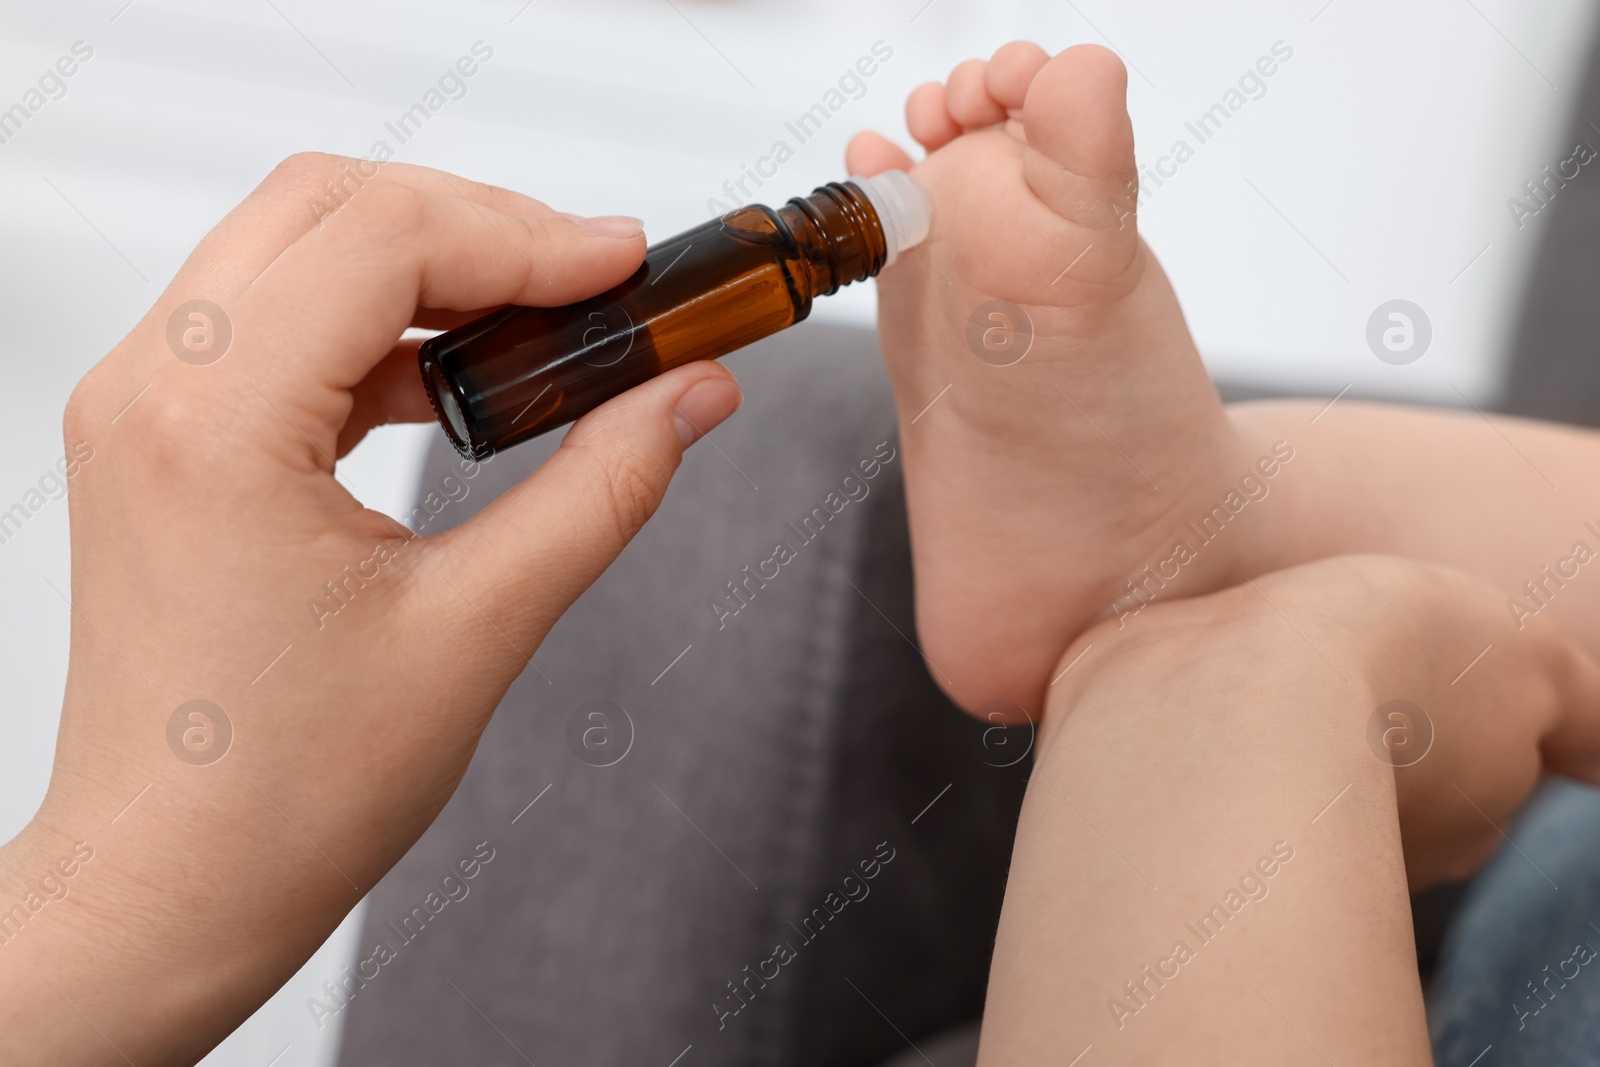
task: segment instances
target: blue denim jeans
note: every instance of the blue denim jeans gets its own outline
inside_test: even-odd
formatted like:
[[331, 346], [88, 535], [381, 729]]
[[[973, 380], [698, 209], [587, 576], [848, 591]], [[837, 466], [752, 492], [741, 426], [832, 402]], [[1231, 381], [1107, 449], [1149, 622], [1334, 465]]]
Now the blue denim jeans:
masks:
[[1511, 828], [1510, 837], [1476, 879], [1446, 940], [1429, 1004], [1430, 1030], [1439, 1067], [1479, 1067], [1592, 1065], [1600, 1062], [1600, 790], [1555, 779], [1542, 787]]

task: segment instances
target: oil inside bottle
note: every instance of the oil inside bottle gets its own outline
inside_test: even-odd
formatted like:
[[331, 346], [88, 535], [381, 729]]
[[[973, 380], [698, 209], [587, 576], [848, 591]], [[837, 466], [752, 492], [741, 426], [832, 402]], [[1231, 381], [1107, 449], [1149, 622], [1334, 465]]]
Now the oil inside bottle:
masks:
[[447, 435], [462, 453], [479, 458], [570, 422], [613, 396], [688, 361], [719, 357], [806, 318], [816, 297], [872, 276], [926, 236], [930, 216], [927, 195], [901, 171], [828, 184], [777, 209], [750, 204], [650, 247], [641, 268], [623, 284], [588, 300], [558, 308], [509, 306], [429, 340], [420, 347], [419, 360], [425, 386]]

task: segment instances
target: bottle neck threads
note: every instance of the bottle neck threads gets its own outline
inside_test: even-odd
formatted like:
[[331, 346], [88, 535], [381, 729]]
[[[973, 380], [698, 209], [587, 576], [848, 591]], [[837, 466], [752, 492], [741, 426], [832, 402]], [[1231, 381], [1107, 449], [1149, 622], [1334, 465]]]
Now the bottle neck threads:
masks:
[[885, 226], [866, 194], [852, 182], [835, 182], [824, 185], [808, 196], [794, 198], [776, 211], [803, 252], [812, 273], [812, 296], [823, 296], [837, 291], [841, 286], [875, 276], [890, 261]]

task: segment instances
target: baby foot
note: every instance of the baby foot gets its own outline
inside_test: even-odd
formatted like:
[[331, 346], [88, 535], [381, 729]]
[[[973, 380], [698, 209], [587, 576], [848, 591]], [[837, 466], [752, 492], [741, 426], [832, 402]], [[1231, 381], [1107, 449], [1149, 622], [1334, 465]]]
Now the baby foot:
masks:
[[[929, 193], [935, 206], [930, 237], [879, 278], [880, 335], [899, 410], [912, 532], [919, 636], [932, 671], [953, 699], [969, 710], [1006, 700], [1036, 719], [1058, 658], [1074, 637], [1101, 616], [1130, 612], [1158, 594], [1131, 595], [1143, 566], [1170, 558], [1179, 529], [1226, 493], [1244, 455], [1194, 346], [1175, 295], [1136, 227], [1137, 176], [1122, 63], [1106, 49], [1080, 45], [1052, 58], [1036, 45], [1013, 42], [985, 61], [963, 62], [945, 85], [925, 84], [907, 102], [908, 126], [929, 154], [921, 164], [877, 134], [860, 134], [849, 147], [852, 173], [907, 169]], [[1206, 591], [1228, 580], [1226, 548], [1202, 546], [1159, 586], [1160, 599]]]

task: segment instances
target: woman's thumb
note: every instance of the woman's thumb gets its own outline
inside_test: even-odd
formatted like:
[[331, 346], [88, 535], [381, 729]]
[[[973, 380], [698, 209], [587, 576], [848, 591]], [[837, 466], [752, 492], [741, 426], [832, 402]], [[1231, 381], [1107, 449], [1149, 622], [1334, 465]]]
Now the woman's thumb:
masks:
[[570, 429], [558, 450], [541, 467], [462, 526], [437, 537], [430, 547], [431, 564], [442, 568], [459, 594], [526, 657], [565, 610], [610, 565], [659, 506], [685, 449], [737, 410], [743, 396], [731, 374], [717, 363], [706, 361], [680, 367], [634, 388], [587, 414]]

